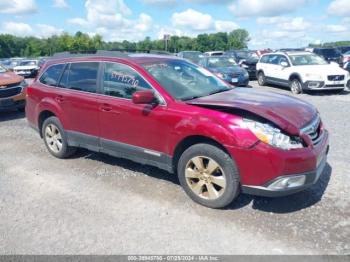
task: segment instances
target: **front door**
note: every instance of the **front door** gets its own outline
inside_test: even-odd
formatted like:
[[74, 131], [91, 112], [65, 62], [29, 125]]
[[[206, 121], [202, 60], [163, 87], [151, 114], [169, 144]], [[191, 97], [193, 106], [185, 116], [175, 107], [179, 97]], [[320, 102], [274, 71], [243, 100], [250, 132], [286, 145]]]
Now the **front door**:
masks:
[[100, 117], [101, 147], [109, 153], [120, 152], [130, 158], [137, 157], [135, 158], [150, 159], [155, 162], [164, 160], [167, 142], [170, 131], [166, 119], [166, 114], [167, 108], [165, 104], [161, 104], [156, 106], [146, 105], [137, 105], [132, 102], [132, 95], [135, 91], [144, 90], [151, 90], [157, 93], [145, 79], [136, 71], [127, 65], [119, 63], [110, 63], [106, 63], [103, 75], [102, 88], [103, 95], [99, 98], [100, 108]]

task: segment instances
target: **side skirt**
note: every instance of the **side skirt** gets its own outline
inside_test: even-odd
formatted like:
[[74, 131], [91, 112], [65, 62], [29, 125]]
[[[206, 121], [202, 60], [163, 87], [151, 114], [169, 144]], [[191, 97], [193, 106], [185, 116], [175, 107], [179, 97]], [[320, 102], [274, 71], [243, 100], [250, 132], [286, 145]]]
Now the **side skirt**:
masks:
[[172, 173], [174, 172], [172, 165], [172, 157], [163, 153], [127, 144], [105, 139], [100, 138], [93, 136], [71, 131], [66, 131], [68, 138], [68, 144], [71, 146], [85, 148], [92, 151], [104, 153], [115, 157], [127, 159], [141, 164], [154, 166]]

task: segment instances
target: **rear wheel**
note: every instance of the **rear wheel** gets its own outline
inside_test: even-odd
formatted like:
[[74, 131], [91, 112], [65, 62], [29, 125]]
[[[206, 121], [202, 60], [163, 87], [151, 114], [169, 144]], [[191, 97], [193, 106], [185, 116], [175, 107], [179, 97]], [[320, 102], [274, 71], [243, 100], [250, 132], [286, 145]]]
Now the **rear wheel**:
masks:
[[290, 84], [290, 88], [292, 93], [295, 94], [301, 94], [303, 90], [302, 87], [302, 85], [299, 79], [293, 79]]
[[208, 144], [197, 144], [187, 149], [180, 158], [178, 165], [178, 175], [180, 183], [185, 191], [191, 199], [200, 204], [212, 208], [221, 208], [227, 206], [235, 199], [239, 192], [239, 174], [235, 163], [229, 155], [218, 147]]
[[68, 146], [67, 136], [58, 118], [56, 117], [48, 117], [44, 122], [42, 128], [42, 135], [46, 146], [50, 153], [54, 156], [61, 159], [66, 158], [72, 155], [76, 152], [76, 148]]
[[266, 80], [265, 76], [263, 72], [259, 72], [258, 75], [258, 84], [261, 86], [265, 86], [266, 84]]

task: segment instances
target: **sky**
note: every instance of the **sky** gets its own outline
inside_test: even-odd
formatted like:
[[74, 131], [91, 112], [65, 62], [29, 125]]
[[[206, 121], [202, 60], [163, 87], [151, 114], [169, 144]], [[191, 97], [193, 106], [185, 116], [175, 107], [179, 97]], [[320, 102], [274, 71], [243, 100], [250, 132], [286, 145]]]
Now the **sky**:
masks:
[[248, 46], [253, 49], [293, 47], [299, 47], [306, 46], [310, 43], [319, 43], [344, 40], [350, 40], [350, 0], [0, 0], [0, 34], [8, 33], [20, 36], [33, 36], [44, 38], [64, 32], [73, 34], [79, 30], [90, 35], [100, 34], [105, 41], [120, 41], [124, 40], [135, 41], [141, 40], [148, 36], [154, 39], [162, 39], [165, 34], [184, 36], [195, 36], [202, 33], [229, 32], [238, 28], [244, 28], [249, 32], [251, 39]]

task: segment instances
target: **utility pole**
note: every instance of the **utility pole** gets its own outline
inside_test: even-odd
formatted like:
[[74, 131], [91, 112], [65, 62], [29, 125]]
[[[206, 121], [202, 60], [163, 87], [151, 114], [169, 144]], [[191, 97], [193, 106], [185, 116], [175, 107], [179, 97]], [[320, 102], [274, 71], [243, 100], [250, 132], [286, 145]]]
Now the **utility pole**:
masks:
[[168, 42], [170, 39], [170, 34], [164, 34], [165, 47], [165, 51], [168, 51]]

